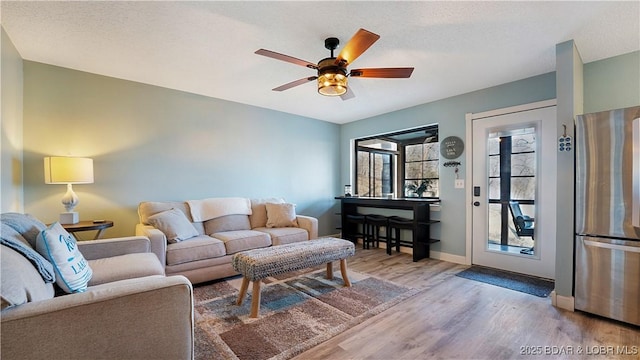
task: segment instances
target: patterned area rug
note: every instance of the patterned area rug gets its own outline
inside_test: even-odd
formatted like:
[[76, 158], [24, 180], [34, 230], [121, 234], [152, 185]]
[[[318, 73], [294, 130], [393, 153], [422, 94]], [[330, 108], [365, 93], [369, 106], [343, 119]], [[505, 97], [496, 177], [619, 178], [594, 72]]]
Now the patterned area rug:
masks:
[[546, 297], [554, 290], [555, 286], [554, 281], [533, 277], [515, 273], [481, 266], [474, 265], [469, 268], [457, 274], [457, 276], [502, 287], [513, 290], [541, 297]]
[[331, 281], [325, 278], [325, 270], [316, 269], [289, 273], [276, 278], [267, 278], [263, 286], [259, 319], [249, 319], [251, 303], [251, 285], [242, 306], [237, 306], [236, 302], [242, 278], [238, 277], [194, 287], [196, 319], [195, 340], [195, 356], [196, 360], [213, 359], [288, 359], [311, 348], [418, 293], [417, 289], [409, 288], [354, 271], [348, 272], [353, 287], [346, 288], [338, 270]]

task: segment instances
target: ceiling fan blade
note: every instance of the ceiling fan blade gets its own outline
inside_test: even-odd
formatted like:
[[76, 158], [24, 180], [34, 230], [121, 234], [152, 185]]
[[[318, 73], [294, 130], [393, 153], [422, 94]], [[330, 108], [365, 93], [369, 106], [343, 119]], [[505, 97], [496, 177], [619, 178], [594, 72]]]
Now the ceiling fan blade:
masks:
[[414, 69], [413, 67], [405, 67], [403, 68], [374, 68], [352, 69], [350, 72], [349, 76], [354, 77], [384, 78], [409, 78], [411, 75]]
[[313, 69], [317, 69], [317, 65], [313, 63], [303, 60], [290, 56], [282, 54], [272, 51], [264, 49], [260, 49], [256, 51], [255, 50], [255, 54], [261, 55], [279, 60], [288, 62]]
[[349, 87], [348, 91], [341, 95], [340, 96], [340, 97], [343, 101], [348, 100], [355, 97], [355, 95], [352, 89], [350, 88]]
[[359, 29], [353, 37], [349, 40], [341, 51], [336, 59], [336, 64], [344, 63], [343, 65], [351, 64], [358, 57], [363, 53], [380, 38], [380, 36], [364, 29]]
[[317, 76], [311, 76], [313, 77], [308, 77], [297, 80], [291, 82], [272, 89], [274, 91], [283, 91], [299, 85], [305, 84], [306, 83], [317, 79]]

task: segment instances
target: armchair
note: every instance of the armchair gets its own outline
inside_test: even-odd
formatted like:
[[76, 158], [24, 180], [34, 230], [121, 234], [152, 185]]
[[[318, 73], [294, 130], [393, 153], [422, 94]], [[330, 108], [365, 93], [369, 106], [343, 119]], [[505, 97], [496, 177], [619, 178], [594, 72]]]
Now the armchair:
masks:
[[194, 351], [194, 319], [192, 284], [183, 276], [164, 277], [164, 268], [152, 251], [150, 239], [140, 236], [78, 242], [78, 247], [94, 272], [85, 292], [62, 294], [54, 291], [53, 284], [44, 280], [37, 268], [27, 257], [5, 243], [10, 236], [29, 246], [38, 227], [45, 226], [33, 217], [24, 222], [27, 226], [16, 226], [15, 221], [5, 221], [6, 214], [2, 214], [2, 243], [0, 247], [2, 279], [0, 320], [2, 336], [0, 345], [3, 359], [45, 359], [56, 358], [79, 359], [192, 359]]
[[[534, 223], [535, 219], [523, 214], [519, 202], [515, 201], [509, 201], [511, 216], [512, 214], [514, 226], [518, 237], [524, 236], [528, 236], [534, 239], [534, 234], [535, 230]], [[525, 254], [532, 255], [534, 251], [534, 247], [529, 248], [521, 250], [521, 253]]]

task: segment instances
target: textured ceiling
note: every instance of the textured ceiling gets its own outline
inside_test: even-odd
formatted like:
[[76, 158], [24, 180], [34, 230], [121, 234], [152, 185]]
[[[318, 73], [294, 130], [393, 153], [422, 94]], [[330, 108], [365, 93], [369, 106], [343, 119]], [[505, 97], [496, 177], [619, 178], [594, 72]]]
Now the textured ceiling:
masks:
[[[246, 1], [154, 2], [93, 2], [2, 1], [0, 5], [2, 25], [24, 59], [170, 88], [337, 123], [345, 123], [484, 88], [545, 73], [555, 71], [555, 44], [574, 39], [584, 63], [640, 50], [640, 2], [398, 2], [362, 1], [318, 2], [250, 2]], [[279, 93], [270, 89], [303, 77], [315, 75], [314, 70], [253, 54], [256, 49], [265, 48], [315, 63], [330, 54], [324, 47], [324, 39], [333, 36], [346, 43], [360, 27], [381, 35], [380, 39], [349, 67], [416, 67], [410, 79], [351, 78], [349, 85], [357, 97], [345, 101], [318, 95], [314, 81]]]

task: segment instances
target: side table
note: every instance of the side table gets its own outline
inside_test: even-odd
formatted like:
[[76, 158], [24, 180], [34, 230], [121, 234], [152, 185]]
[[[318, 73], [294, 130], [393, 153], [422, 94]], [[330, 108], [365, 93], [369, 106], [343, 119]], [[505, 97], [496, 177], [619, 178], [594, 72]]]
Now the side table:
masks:
[[104, 230], [113, 226], [114, 225], [113, 221], [106, 220], [98, 222], [91, 220], [86, 221], [81, 221], [75, 224], [61, 224], [64, 229], [71, 233], [78, 239], [75, 233], [77, 232], [86, 231], [97, 230], [97, 233], [95, 235], [94, 240], [100, 239], [102, 235]]

